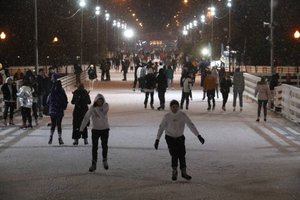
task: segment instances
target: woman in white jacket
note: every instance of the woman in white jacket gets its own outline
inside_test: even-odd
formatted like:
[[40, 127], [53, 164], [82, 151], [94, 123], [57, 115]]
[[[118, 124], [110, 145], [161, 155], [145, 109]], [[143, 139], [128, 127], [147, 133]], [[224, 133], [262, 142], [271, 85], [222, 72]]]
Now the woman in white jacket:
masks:
[[80, 127], [80, 132], [83, 132], [84, 129], [88, 123], [91, 117], [92, 125], [92, 164], [88, 171], [92, 172], [96, 170], [96, 169], [98, 154], [98, 145], [99, 137], [101, 140], [102, 149], [103, 165], [106, 170], [109, 168], [107, 161], [108, 145], [109, 130], [109, 125], [107, 115], [109, 109], [109, 105], [105, 100], [104, 96], [101, 94], [97, 94], [97, 95], [94, 100], [94, 103], [86, 113]]

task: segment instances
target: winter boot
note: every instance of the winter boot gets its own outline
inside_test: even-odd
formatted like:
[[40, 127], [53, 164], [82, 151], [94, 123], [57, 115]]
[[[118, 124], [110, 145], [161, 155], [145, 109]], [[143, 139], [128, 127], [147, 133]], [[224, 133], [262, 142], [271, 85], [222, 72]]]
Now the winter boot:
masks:
[[147, 104], [144, 104], [144, 108], [147, 109]]
[[172, 180], [174, 181], [178, 180], [177, 179], [178, 172], [176, 167], [173, 167], [172, 174]]
[[50, 146], [52, 143], [54, 131], [50, 131], [50, 135], [48, 143]]
[[103, 165], [105, 170], [108, 170], [109, 168], [107, 160], [107, 158], [104, 158], [103, 161]]
[[88, 139], [86, 138], [84, 138], [84, 144], [87, 145], [88, 143]]
[[181, 174], [183, 178], [187, 180], [191, 180], [192, 177], [187, 174], [186, 172], [186, 168], [182, 168], [184, 169], [181, 169]]
[[73, 145], [78, 145], [78, 139], [74, 139]]

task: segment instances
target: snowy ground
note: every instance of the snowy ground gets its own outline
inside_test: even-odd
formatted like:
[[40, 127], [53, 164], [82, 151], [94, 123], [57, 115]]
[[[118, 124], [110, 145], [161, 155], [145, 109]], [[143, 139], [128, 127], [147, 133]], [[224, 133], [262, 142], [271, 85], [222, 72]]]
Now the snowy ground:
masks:
[[[63, 137], [65, 144], [59, 147], [56, 134], [52, 145], [48, 145], [49, 129], [46, 125], [49, 120], [48, 116], [40, 121], [40, 125], [32, 130], [20, 130], [16, 127], [0, 127], [0, 199], [91, 199], [140, 200], [175, 199], [179, 200], [226, 199], [265, 199], [269, 200], [280, 199], [300, 199], [300, 147], [299, 126], [283, 118], [277, 114], [269, 112], [268, 122], [255, 123], [257, 103], [244, 99], [245, 104], [242, 112], [232, 112], [232, 96], [230, 96], [226, 112], [221, 110], [221, 96], [217, 101], [216, 111], [206, 112], [207, 105], [206, 101], [202, 101], [202, 91], [200, 90], [198, 77], [193, 92], [194, 99], [190, 104], [190, 109], [186, 112], [195, 124], [206, 141], [203, 146], [187, 127], [185, 133], [186, 139], [188, 172], [192, 177], [192, 181], [186, 181], [179, 176], [177, 182], [171, 181], [171, 161], [164, 138], [161, 139], [159, 149], [155, 150], [153, 146], [159, 124], [163, 116], [168, 110], [160, 111], [143, 108], [144, 93], [131, 91], [131, 86], [133, 74], [129, 73], [129, 81], [121, 82], [121, 74], [112, 72], [112, 82], [95, 82], [97, 89], [91, 92], [92, 100], [99, 91], [105, 95], [107, 101], [110, 105], [109, 118], [111, 128], [109, 140], [109, 170], [105, 171], [100, 162], [95, 173], [89, 173], [88, 169], [91, 163], [91, 139], [86, 147], [81, 139], [79, 146], [73, 146], [71, 137], [72, 131], [72, 114], [73, 106], [69, 105], [63, 121]], [[175, 90], [167, 91], [166, 96], [167, 105], [172, 99], [180, 99], [181, 91], [177, 80]], [[160, 105], [155, 93], [155, 107]], [[71, 91], [67, 91], [70, 102], [72, 95]], [[21, 119], [18, 115], [15, 120], [20, 124]], [[179, 72], [174, 79], [179, 80]]]

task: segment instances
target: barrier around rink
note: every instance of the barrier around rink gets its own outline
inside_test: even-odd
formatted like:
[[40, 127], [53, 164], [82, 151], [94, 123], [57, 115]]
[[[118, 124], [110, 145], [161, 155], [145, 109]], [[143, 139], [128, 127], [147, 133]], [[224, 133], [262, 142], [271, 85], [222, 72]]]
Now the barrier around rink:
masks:
[[291, 85], [283, 84], [282, 87], [282, 114], [287, 118], [297, 123], [300, 123], [300, 89]]

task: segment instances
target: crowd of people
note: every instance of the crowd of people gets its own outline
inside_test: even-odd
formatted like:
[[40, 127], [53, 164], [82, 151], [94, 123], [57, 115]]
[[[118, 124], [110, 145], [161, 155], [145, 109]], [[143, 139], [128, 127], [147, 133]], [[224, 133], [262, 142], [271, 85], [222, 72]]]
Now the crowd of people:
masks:
[[[195, 60], [191, 63], [191, 59], [183, 54], [175, 55], [175, 53], [159, 55], [154, 54], [140, 55], [132, 53], [123, 55], [117, 54], [111, 59], [104, 59], [100, 65], [102, 81], [110, 81], [110, 70], [114, 69], [119, 73], [120, 67], [123, 74], [123, 81], [127, 81], [127, 73], [129, 69], [134, 72], [133, 92], [136, 88], [145, 93], [144, 108], [147, 109], [149, 100], [151, 110], [154, 109], [154, 92], [157, 91], [160, 104], [157, 110], [165, 110], [165, 93], [169, 88], [174, 90], [174, 75], [177, 67], [181, 69], [180, 85], [182, 89], [181, 101], [172, 100], [170, 104], [170, 112], [165, 115], [160, 125], [154, 147], [158, 148], [160, 138], [164, 130], [172, 162], [172, 180], [177, 180], [177, 168], [179, 159], [182, 178], [190, 180], [191, 176], [187, 174], [186, 169], [184, 136], [183, 132], [185, 123], [198, 138], [203, 145], [205, 141], [197, 129], [183, 110], [185, 103], [185, 110], [189, 110], [189, 100], [193, 98], [192, 89], [197, 74], [201, 76], [201, 85], [203, 89], [203, 101], [207, 96], [208, 111], [214, 110], [216, 106], [215, 95], [219, 98], [219, 89], [223, 97], [222, 108], [225, 112], [230, 89], [233, 85], [233, 111], [236, 111], [237, 97], [239, 95], [239, 110], [243, 111], [243, 92], [245, 88], [245, 82], [243, 74], [238, 67], [234, 72], [232, 81], [229, 73], [225, 72], [224, 64], [219, 68], [210, 65], [209, 60]], [[8, 76], [5, 83], [1, 88], [4, 97], [5, 105], [3, 118], [5, 126], [14, 124], [14, 110], [17, 99], [21, 107], [22, 121], [22, 129], [33, 128], [32, 121], [32, 115], [35, 121], [35, 125], [38, 125], [38, 118], [48, 114], [51, 120], [50, 134], [48, 144], [52, 145], [55, 129], [57, 129], [59, 145], [63, 145], [62, 132], [62, 121], [68, 105], [68, 98], [59, 79], [60, 75], [54, 72], [54, 68], [49, 68], [49, 74], [45, 73], [44, 69], [40, 69], [37, 77], [29, 69], [24, 75], [19, 69], [14, 76]], [[74, 64], [74, 71], [76, 78], [76, 87], [71, 102], [74, 106], [73, 115], [73, 130], [72, 135], [73, 145], [79, 145], [79, 138], [83, 139], [85, 145], [88, 144], [88, 127], [92, 121], [92, 164], [88, 171], [94, 172], [97, 167], [99, 139], [101, 139], [103, 167], [109, 169], [107, 160], [108, 152], [109, 125], [107, 116], [109, 105], [102, 94], [98, 94], [92, 103], [89, 93], [80, 80], [81, 66]], [[278, 74], [273, 74], [270, 87], [263, 76], [257, 84], [254, 95], [258, 95], [258, 110], [256, 122], [260, 121], [261, 108], [263, 107], [265, 122], [267, 115], [267, 104], [272, 98], [272, 90], [278, 83]], [[87, 71], [89, 79], [89, 89], [93, 90], [94, 82], [97, 78], [97, 68], [91, 63]], [[22, 80], [22, 85], [18, 90], [13, 80]], [[9, 112], [9, 120], [7, 120]]]

